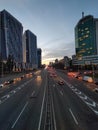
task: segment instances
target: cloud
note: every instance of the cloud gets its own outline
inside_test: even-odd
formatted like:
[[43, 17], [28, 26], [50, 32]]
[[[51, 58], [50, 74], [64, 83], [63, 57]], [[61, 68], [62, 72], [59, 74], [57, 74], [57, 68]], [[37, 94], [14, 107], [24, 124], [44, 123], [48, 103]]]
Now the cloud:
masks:
[[45, 50], [45, 47], [42, 53], [43, 53], [43, 61], [46, 61], [44, 60], [49, 61], [51, 60], [54, 59], [52, 60], [62, 58], [65, 56], [71, 57], [74, 53], [75, 55], [75, 51], [74, 50], [76, 49], [73, 50], [74, 47], [75, 49], [74, 42], [69, 42], [71, 43], [63, 44], [63, 47], [60, 43], [59, 47], [57, 47], [50, 49], [46, 48]]

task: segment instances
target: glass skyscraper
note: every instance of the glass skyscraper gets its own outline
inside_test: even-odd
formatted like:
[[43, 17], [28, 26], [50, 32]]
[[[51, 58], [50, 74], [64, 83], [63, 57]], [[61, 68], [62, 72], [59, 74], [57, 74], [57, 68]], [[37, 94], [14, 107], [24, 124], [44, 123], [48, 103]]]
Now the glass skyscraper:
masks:
[[42, 51], [41, 48], [38, 48], [37, 50], [38, 62], [38, 68], [42, 67], [41, 66], [41, 59], [42, 61], [41, 55]]
[[11, 55], [16, 63], [20, 63], [19, 64], [23, 62], [23, 58], [22, 43], [22, 39], [23, 27], [21, 23], [9, 13], [5, 10], [4, 10], [0, 12], [0, 54], [2, 58], [2, 59], [6, 61], [9, 55]]
[[76, 53], [77, 57], [89, 56], [94, 55], [98, 55], [98, 19], [95, 18], [91, 15], [87, 15], [89, 16], [83, 16], [82, 19], [80, 19], [75, 28], [75, 45]]
[[23, 36], [23, 55], [24, 63], [26, 63], [27, 64], [29, 68], [37, 68], [38, 61], [37, 58], [37, 39], [36, 35], [33, 34], [30, 30], [26, 30]]

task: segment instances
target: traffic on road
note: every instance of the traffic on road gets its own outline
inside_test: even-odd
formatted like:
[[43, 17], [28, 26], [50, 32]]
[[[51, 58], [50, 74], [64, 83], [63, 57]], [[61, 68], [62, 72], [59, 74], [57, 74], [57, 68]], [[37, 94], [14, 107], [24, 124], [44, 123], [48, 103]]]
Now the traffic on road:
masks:
[[80, 78], [75, 77], [70, 74], [65, 74], [65, 72], [59, 70], [55, 70], [54, 68], [49, 67], [44, 69], [35, 71], [34, 73], [28, 73], [23, 75], [17, 76], [12, 79], [8, 79], [3, 83], [1, 83], [0, 92], [0, 130], [98, 130], [98, 93], [96, 93], [97, 89], [93, 92], [88, 86], [92, 85], [93, 87], [93, 83], [91, 83], [84, 81]]

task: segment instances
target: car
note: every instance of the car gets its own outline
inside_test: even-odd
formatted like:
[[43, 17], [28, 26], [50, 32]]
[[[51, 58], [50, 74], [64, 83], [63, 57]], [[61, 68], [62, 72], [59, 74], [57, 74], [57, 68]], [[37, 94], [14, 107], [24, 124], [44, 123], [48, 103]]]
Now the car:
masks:
[[98, 81], [96, 81], [95, 84], [98, 85]]
[[58, 82], [59, 85], [64, 85], [64, 81], [61, 80], [59, 81]]
[[5, 81], [4, 85], [8, 85], [14, 82], [13, 78], [12, 80]]
[[95, 88], [93, 91], [98, 93], [98, 88]]
[[0, 88], [1, 88], [5, 85], [2, 84], [0, 84]]
[[19, 78], [23, 79], [24, 77], [24, 75], [23, 75]]

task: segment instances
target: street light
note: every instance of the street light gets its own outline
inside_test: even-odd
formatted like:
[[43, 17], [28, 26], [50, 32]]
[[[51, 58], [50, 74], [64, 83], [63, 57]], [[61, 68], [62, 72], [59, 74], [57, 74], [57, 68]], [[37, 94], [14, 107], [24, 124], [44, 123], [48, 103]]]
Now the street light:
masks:
[[94, 66], [92, 62], [91, 61], [92, 68], [93, 80], [94, 82], [95, 80], [94, 74], [95, 76], [94, 70]]
[[1, 77], [3, 77], [3, 60], [2, 63], [2, 70]]

